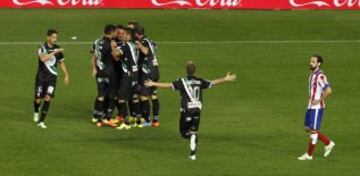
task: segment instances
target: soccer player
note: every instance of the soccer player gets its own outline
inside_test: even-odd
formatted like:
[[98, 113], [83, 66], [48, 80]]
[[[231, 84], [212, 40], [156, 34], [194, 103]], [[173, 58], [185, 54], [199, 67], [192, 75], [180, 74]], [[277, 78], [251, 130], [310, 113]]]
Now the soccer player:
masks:
[[310, 60], [310, 66], [311, 74], [309, 78], [309, 98], [308, 105], [305, 117], [305, 121], [304, 125], [305, 127], [305, 131], [310, 134], [310, 138], [307, 152], [303, 155], [298, 158], [298, 160], [313, 160], [313, 152], [315, 148], [317, 141], [319, 140], [325, 144], [325, 151], [323, 156], [325, 157], [329, 156], [330, 153], [334, 147], [335, 143], [329, 139], [326, 135], [320, 132], [320, 127], [323, 115], [325, 108], [325, 99], [330, 95], [332, 91], [329, 83], [325, 75], [322, 70], [320, 70], [321, 65], [323, 65], [323, 58], [318, 55], [314, 55]]
[[[93, 120], [97, 120], [97, 126], [102, 128], [103, 123], [114, 127], [116, 126], [110, 119], [112, 115], [112, 112], [115, 106], [114, 93], [115, 89], [114, 88], [114, 79], [113, 75], [116, 74], [114, 70], [114, 59], [112, 55], [112, 52], [116, 45], [114, 42], [116, 27], [110, 24], [105, 26], [104, 31], [104, 36], [94, 42], [91, 52], [92, 54], [92, 73], [96, 80], [98, 89], [98, 93], [97, 97], [95, 101], [94, 114]], [[108, 100], [106, 115], [104, 121], [102, 118], [105, 112], [104, 107], [106, 103], [105, 100]]]
[[[55, 94], [57, 78], [57, 65], [59, 64], [63, 72], [64, 76], [64, 84], [67, 85], [69, 84], [69, 76], [64, 62], [65, 58], [63, 53], [64, 49], [57, 45], [56, 44], [58, 36], [58, 32], [52, 28], [47, 31], [47, 41], [41, 45], [38, 51], [38, 70], [36, 75], [35, 84], [34, 114], [33, 121], [37, 122], [37, 126], [45, 130], [47, 127], [44, 122], [49, 110], [51, 100]], [[40, 117], [39, 116], [39, 108], [43, 100]]]
[[[157, 45], [152, 40], [145, 36], [145, 30], [143, 26], [139, 25], [135, 29], [135, 34], [137, 46], [139, 50], [139, 66], [140, 78], [139, 82], [141, 86], [140, 97], [141, 104], [142, 116], [145, 120], [144, 126], [148, 126], [152, 125], [154, 127], [159, 127], [160, 123], [159, 118], [159, 112], [160, 106], [158, 98], [157, 93], [156, 87], [152, 87], [148, 88], [149, 87], [144, 86], [144, 81], [151, 80], [155, 82], [159, 81], [160, 77], [158, 65], [158, 61], [156, 55]], [[151, 124], [150, 120], [150, 105], [149, 98], [152, 101], [153, 119]]]
[[137, 61], [138, 59], [138, 52], [136, 46], [134, 42], [132, 42], [133, 30], [129, 28], [125, 28], [125, 42], [121, 43], [112, 53], [115, 59], [121, 61], [122, 68], [123, 74], [122, 72], [122, 77], [120, 83], [120, 87], [118, 91], [118, 102], [121, 116], [123, 117], [124, 121], [117, 129], [123, 130], [123, 129], [127, 130], [131, 128], [130, 121], [128, 117], [126, 103], [129, 98], [133, 107], [136, 120], [134, 127], [142, 128], [140, 106], [137, 93], [139, 88], [138, 83], [138, 78], [139, 78]]
[[171, 88], [180, 91], [181, 103], [181, 111], [179, 127], [180, 132], [183, 138], [190, 139], [190, 148], [191, 152], [189, 158], [192, 160], [196, 160], [196, 151], [198, 140], [198, 133], [200, 120], [200, 116], [202, 108], [202, 91], [216, 85], [224, 83], [230, 81], [235, 81], [237, 75], [228, 73], [225, 77], [209, 81], [196, 77], [195, 74], [196, 68], [194, 62], [188, 62], [186, 68], [187, 76], [179, 79], [171, 83], [160, 83], [154, 82], [150, 80], [144, 84], [149, 87], [153, 86], [161, 88]]

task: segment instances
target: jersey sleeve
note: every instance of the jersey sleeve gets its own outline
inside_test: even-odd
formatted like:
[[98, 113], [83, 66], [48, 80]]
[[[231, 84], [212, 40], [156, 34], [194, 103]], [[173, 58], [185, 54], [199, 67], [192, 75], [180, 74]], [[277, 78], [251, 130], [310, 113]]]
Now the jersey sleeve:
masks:
[[324, 74], [320, 74], [318, 80], [319, 86], [324, 90], [329, 87], [330, 87], [330, 85], [328, 81], [327, 82], [327, 78]]
[[211, 81], [206, 80], [202, 79], [200, 79], [201, 83], [201, 87], [200, 85], [201, 89], [208, 89], [212, 87], [212, 85]]
[[57, 55], [56, 53], [56, 58], [57, 62], [61, 62], [65, 60], [65, 57], [63, 53], [58, 53]]
[[40, 56], [42, 54], [47, 54], [47, 51], [43, 45], [41, 45], [38, 49], [38, 55]]
[[182, 86], [182, 83], [180, 79], [178, 79], [172, 82], [172, 89], [175, 90], [180, 90]]

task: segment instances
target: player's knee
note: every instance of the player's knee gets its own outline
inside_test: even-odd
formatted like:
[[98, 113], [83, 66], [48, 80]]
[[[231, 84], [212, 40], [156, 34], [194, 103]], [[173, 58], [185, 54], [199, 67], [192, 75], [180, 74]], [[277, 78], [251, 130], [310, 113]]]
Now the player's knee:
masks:
[[151, 99], [154, 100], [158, 99], [158, 96], [157, 95], [153, 95], [152, 94]]
[[313, 145], [315, 145], [317, 143], [318, 137], [318, 133], [319, 132], [315, 131], [312, 130], [310, 134], [310, 140]]
[[99, 96], [98, 95], [97, 100], [103, 102], [105, 99], [105, 97], [103, 96]]
[[46, 95], [44, 98], [44, 100], [50, 102], [51, 100], [51, 96], [50, 95]]
[[140, 96], [140, 100], [142, 101], [146, 101], [149, 100], [147, 96]]
[[36, 97], [35, 101], [38, 105], [39, 104], [41, 103], [41, 99], [37, 98]]
[[311, 129], [307, 127], [304, 128], [305, 132], [311, 132]]
[[122, 103], [126, 103], [126, 100], [121, 98], [119, 100], [118, 98], [118, 103], [121, 104]]

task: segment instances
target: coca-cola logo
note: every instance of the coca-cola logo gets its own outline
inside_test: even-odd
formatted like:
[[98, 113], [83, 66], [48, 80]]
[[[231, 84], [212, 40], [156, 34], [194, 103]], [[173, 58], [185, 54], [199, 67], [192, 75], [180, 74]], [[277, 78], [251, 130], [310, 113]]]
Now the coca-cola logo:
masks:
[[163, 6], [174, 5], [186, 6], [195, 7], [207, 7], [205, 6], [213, 7], [217, 6], [224, 7], [236, 7], [240, 5], [242, 1], [243, 0], [192, 0], [192, 3], [191, 0], [151, 0], [152, 4], [159, 7]]
[[354, 6], [360, 7], [360, 0], [329, 0], [327, 1], [323, 0], [308, 0], [304, 2], [305, 1], [297, 0], [289, 0], [289, 3], [294, 7], [305, 7], [314, 5], [318, 7], [332, 7], [330, 6], [337, 7], [356, 7]]
[[12, 0], [14, 4], [18, 5], [19, 6], [23, 6], [37, 4], [44, 6], [47, 5], [55, 6], [53, 5], [64, 6], [70, 5], [73, 6], [81, 5], [84, 6], [97, 6], [101, 4], [102, 2], [102, 0]]

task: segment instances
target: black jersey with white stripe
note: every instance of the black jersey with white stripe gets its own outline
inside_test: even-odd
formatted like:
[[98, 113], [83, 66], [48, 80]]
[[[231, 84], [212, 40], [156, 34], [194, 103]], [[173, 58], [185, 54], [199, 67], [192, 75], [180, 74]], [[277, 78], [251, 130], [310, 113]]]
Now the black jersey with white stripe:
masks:
[[114, 69], [114, 59], [112, 55], [112, 49], [111, 44], [112, 40], [110, 38], [106, 37], [102, 37], [102, 38], [97, 39], [94, 43], [91, 49], [91, 53], [92, 53], [95, 55], [96, 59], [96, 68], [98, 72], [98, 75], [96, 76], [103, 77], [108, 77], [113, 73]]
[[45, 43], [41, 44], [39, 48], [38, 49], [38, 62], [37, 79], [41, 81], [51, 81], [56, 80], [57, 76], [57, 66], [58, 62], [64, 61], [65, 58], [64, 57], [63, 53], [58, 53], [53, 56], [44, 62], [40, 60], [40, 55], [45, 54], [47, 55], [53, 53], [55, 50], [60, 48], [60, 46], [56, 45], [49, 46], [46, 41]]
[[204, 89], [207, 89], [212, 87], [212, 85], [210, 81], [195, 77], [196, 76], [188, 76], [175, 80], [172, 84], [172, 89], [180, 91], [181, 101], [181, 107], [184, 109], [190, 109], [197, 108], [201, 110], [202, 106], [202, 102], [203, 98], [202, 97], [202, 93]]
[[149, 79], [154, 80], [156, 81], [160, 79], [159, 66], [156, 53], [157, 51], [157, 46], [155, 42], [147, 37], [143, 37], [140, 42], [146, 47], [149, 48], [149, 51], [147, 55], [141, 52], [139, 54], [140, 77], [141, 81], [142, 82], [143, 82]]
[[127, 75], [131, 76], [132, 81], [138, 81], [138, 76], [139, 78], [138, 71], [138, 57], [139, 51], [138, 51], [134, 42], [130, 41], [131, 42], [125, 42], [118, 44], [118, 45], [117, 49], [121, 52], [121, 56], [122, 55], [120, 60], [121, 62], [123, 73], [127, 74]]

